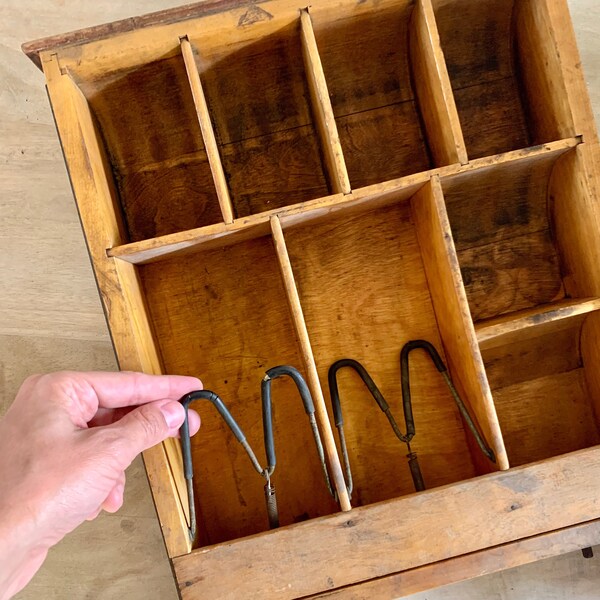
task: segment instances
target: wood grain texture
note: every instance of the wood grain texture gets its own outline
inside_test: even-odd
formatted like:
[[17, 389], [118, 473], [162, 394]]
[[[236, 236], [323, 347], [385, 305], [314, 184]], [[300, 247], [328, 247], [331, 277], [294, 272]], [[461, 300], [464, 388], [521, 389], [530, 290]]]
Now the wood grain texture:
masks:
[[[222, 565], [227, 564], [230, 569], [242, 568], [247, 575], [245, 597], [256, 598], [271, 594], [283, 599], [300, 597], [386, 575], [509, 542], [517, 529], [523, 538], [599, 518], [597, 473], [600, 467], [599, 449], [590, 449], [531, 466], [490, 474], [453, 486], [429, 491], [369, 507], [354, 509], [352, 515], [340, 514], [283, 529], [273, 533], [214, 547], [175, 559], [174, 565], [183, 599], [236, 598], [239, 592], [238, 581], [228, 577], [217, 592], [211, 580], [222, 572]], [[332, 548], [348, 560], [332, 560]], [[300, 544], [308, 550], [302, 553], [289, 552]], [[577, 498], [566, 511], [565, 499]], [[286, 569], [272, 568], [273, 564], [286, 564]], [[248, 548], [252, 548], [252, 561], [248, 562]], [[330, 541], [326, 546], [321, 543], [325, 537]], [[373, 543], [379, 551], [372, 553]]]
[[[580, 525], [528, 538], [480, 552], [476, 552], [373, 580], [365, 583], [315, 595], [309, 598], [321, 598], [347, 600], [362, 600], [366, 598], [374, 598], [392, 600], [425, 591], [428, 595], [424, 599], [440, 596], [448, 600], [452, 600], [462, 593], [461, 588], [454, 587], [445, 587], [452, 583], [461, 582], [546, 559], [550, 557], [575, 551], [594, 544], [600, 539], [600, 521], [594, 520]], [[446, 588], [432, 593], [429, 589], [432, 584]], [[475, 593], [485, 585], [482, 581], [480, 586], [474, 585]], [[493, 592], [504, 593], [496, 588]]]
[[[116, 192], [109, 174], [108, 160], [102, 146], [86, 99], [68, 75], [61, 72], [55, 58], [43, 64], [50, 99], [73, 190], [78, 200], [80, 218], [88, 239], [88, 247], [107, 320], [112, 333], [120, 341], [116, 350], [120, 368], [127, 370], [138, 370], [151, 369], [152, 365], [147, 365], [149, 349], [140, 347], [143, 338], [139, 336], [139, 322], [135, 323], [130, 319], [131, 300], [119, 276], [114, 260], [107, 257], [106, 248], [121, 243], [124, 237], [123, 226], [118, 216]], [[175, 494], [165, 494], [155, 498], [170, 555], [176, 555], [189, 550], [182, 507]], [[163, 459], [165, 450], [160, 446], [146, 451], [146, 466], [149, 472], [162, 472], [171, 487], [176, 485]], [[144, 314], [137, 316], [143, 322]]]
[[113, 168], [130, 240], [135, 241], [221, 221], [219, 205], [183, 61], [180, 55], [125, 71], [110, 72], [94, 80], [83, 80], [74, 75], [89, 102], [100, 129]]
[[[582, 316], [561, 322], [562, 328], [557, 330], [556, 323], [547, 323], [527, 332], [521, 332], [521, 338], [501, 346], [483, 350], [483, 355], [511, 465], [519, 465], [595, 445], [600, 442], [600, 436], [593, 409], [592, 398], [586, 382], [579, 346]], [[593, 362], [586, 365], [586, 369], [594, 369]]]
[[327, 195], [329, 191], [321, 158], [317, 129], [313, 124], [300, 37], [300, 16], [297, 12], [295, 21], [280, 27], [270, 35], [243, 43], [224, 44], [219, 35], [216, 40], [202, 35], [192, 39], [201, 52], [198, 63], [209, 108], [211, 113], [236, 216], [241, 217], [271, 209]]
[[540, 325], [556, 323], [557, 328], [563, 327], [561, 321], [589, 313], [600, 309], [600, 298], [578, 300], [567, 300], [522, 311], [479, 322], [475, 328], [477, 339], [481, 348], [486, 348], [501, 345], [506, 342], [507, 338], [514, 339], [528, 330], [539, 330]]
[[332, 108], [327, 85], [315, 37], [311, 18], [307, 8], [300, 11], [301, 23], [302, 48], [306, 75], [311, 97], [311, 105], [325, 160], [331, 189], [335, 193], [347, 193], [351, 191], [348, 175]]
[[507, 469], [509, 465], [491, 393], [470, 314], [467, 298], [460, 272], [459, 264], [445, 207], [442, 189], [439, 178], [433, 178], [429, 186], [423, 188], [410, 200], [426, 275], [440, 333], [453, 379], [461, 397], [470, 408], [470, 412], [495, 454], [496, 466], [484, 457], [468, 431], [467, 435], [472, 456], [479, 473], [488, 472], [496, 468]]
[[268, 232], [268, 221], [273, 214], [277, 214], [288, 223], [309, 222], [335, 211], [343, 210], [347, 212], [362, 210], [367, 206], [374, 209], [394, 203], [400, 199], [408, 199], [433, 176], [437, 174], [444, 178], [503, 165], [507, 168], [509, 163], [525, 161], [542, 161], [553, 160], [581, 143], [577, 137], [570, 139], [475, 160], [465, 165], [452, 165], [354, 190], [348, 195], [337, 194], [287, 207], [236, 220], [231, 224], [218, 224], [111, 248], [108, 252], [109, 256], [119, 257], [134, 263], [138, 263], [157, 259], [161, 257], [188, 251], [196, 246], [209, 244], [210, 246], [233, 243], [235, 239], [243, 240], [264, 235]]
[[553, 241], [548, 218], [548, 186], [556, 155], [546, 154], [534, 156], [517, 162], [503, 164], [443, 180], [448, 213], [458, 253], [464, 282], [467, 290], [472, 316], [475, 321], [561, 299], [564, 295], [559, 258]]
[[412, 74], [422, 116], [427, 132], [427, 136], [434, 162], [438, 166], [459, 163], [464, 164], [468, 161], [464, 138], [441, 45], [433, 8], [432, 0], [418, 0], [413, 11], [409, 37]]
[[[399, 351], [408, 340], [423, 338], [429, 340], [443, 353], [409, 203], [405, 201], [377, 211], [335, 216], [320, 223], [286, 228], [286, 241], [323, 390], [328, 390], [327, 374], [330, 364], [345, 357], [356, 359], [365, 366], [386, 398], [403, 430], [400, 385]], [[352, 502], [358, 506], [411, 493], [413, 487], [405, 457], [406, 449], [393, 434], [386, 419], [358, 377], [352, 371], [340, 371], [339, 384], [348, 448], [355, 486]], [[471, 477], [475, 474], [459, 415], [445, 383], [425, 355], [416, 352], [411, 358], [411, 384], [417, 433], [411, 446], [418, 454], [426, 485], [433, 487]]]
[[219, 203], [224, 222], [230, 224], [233, 220], [233, 210], [225, 176], [204, 92], [199, 75], [192, 45], [187, 38], [181, 38], [181, 49], [195, 105], [204, 145], [212, 174]]
[[336, 446], [322, 389], [320, 383], [314, 356], [289, 256], [281, 223], [278, 217], [274, 216], [270, 220], [272, 238], [292, 319], [301, 351], [305, 370], [308, 374], [308, 383], [310, 387], [314, 403], [319, 428], [323, 437], [323, 443], [325, 454], [331, 473], [332, 482], [338, 496], [341, 509], [348, 512], [351, 508], [350, 499]]
[[352, 187], [356, 188], [422, 171], [432, 166], [424, 130], [411, 81], [409, 53], [402, 49], [409, 43], [409, 28], [414, 2], [381, 2], [377, 11], [369, 11], [365, 6], [356, 11], [354, 4], [338, 6], [334, 10], [326, 4], [310, 7], [318, 47]]
[[[205, 387], [220, 395], [244, 431], [259, 460], [264, 463], [260, 397], [260, 385], [266, 369], [288, 363], [304, 372], [301, 350], [296, 340], [275, 251], [269, 237], [262, 237], [234, 245], [143, 266], [140, 270], [151, 318], [166, 372], [199, 375]], [[268, 530], [263, 492], [264, 481], [254, 470], [244, 451], [211, 405], [199, 402], [194, 405], [202, 416], [202, 434], [192, 439], [201, 546]], [[307, 418], [296, 390], [288, 379], [273, 383], [274, 427], [278, 461], [273, 481], [277, 489], [281, 523], [286, 524], [338, 511], [338, 507], [327, 491]]]

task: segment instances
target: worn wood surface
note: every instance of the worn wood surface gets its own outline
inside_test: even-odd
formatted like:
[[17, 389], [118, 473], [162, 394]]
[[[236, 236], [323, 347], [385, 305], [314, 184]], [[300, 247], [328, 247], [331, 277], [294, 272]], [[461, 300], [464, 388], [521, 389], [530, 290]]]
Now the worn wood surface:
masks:
[[470, 314], [466, 295], [462, 282], [458, 260], [445, 207], [443, 193], [439, 178], [434, 178], [429, 185], [421, 189], [411, 200], [412, 212], [421, 249], [421, 253], [441, 338], [445, 348], [450, 370], [460, 395], [471, 407], [470, 411], [495, 455], [495, 466], [482, 454], [468, 431], [467, 438], [478, 473], [486, 473], [496, 468], [507, 469], [509, 465], [489, 385]]
[[[405, 427], [402, 419], [399, 358], [401, 349], [407, 341], [423, 338], [431, 341], [443, 356], [443, 351], [409, 202], [404, 202], [394, 206], [349, 216], [339, 214], [317, 224], [308, 224], [286, 229], [286, 241], [322, 385], [327, 390], [327, 374], [330, 365], [338, 359], [352, 358], [363, 364], [387, 400], [403, 431]], [[410, 493], [414, 490], [405, 456], [407, 447], [389, 432], [389, 424], [358, 376], [348, 368], [339, 372], [338, 378], [348, 449], [354, 480], [353, 507]], [[426, 486], [434, 487], [473, 476], [475, 472], [458, 412], [444, 382], [424, 353], [415, 352], [411, 357], [411, 385], [417, 434], [410, 446], [418, 455]]]
[[[3, 359], [3, 402], [9, 402], [19, 382], [29, 370], [49, 370], [63, 367], [115, 368], [64, 170], [41, 79], [17, 48], [23, 40], [176, 4], [166, 0], [122, 7], [106, 2], [85, 3], [59, 0], [47, 5], [33, 0], [17, 3], [10, 0], [0, 7], [3, 62], [0, 89], [0, 105], [3, 109], [1, 154], [7, 168], [0, 174], [3, 192], [2, 247], [2, 264], [7, 283], [0, 293], [2, 312], [1, 330], [7, 354]], [[152, 527], [154, 511], [144, 498], [145, 481], [139, 470], [128, 475], [135, 502], [120, 527], [110, 527], [106, 519], [87, 525], [52, 553], [48, 563], [21, 598], [99, 597], [164, 598], [175, 596], [156, 527]], [[595, 561], [583, 561], [579, 553], [426, 594], [427, 598], [576, 598], [596, 598], [598, 572]], [[598, 6], [585, 0], [572, 0], [571, 6], [575, 11], [577, 32], [583, 45], [584, 64], [595, 103], [600, 98], [599, 75], [590, 58], [597, 52]], [[89, 552], [91, 539], [95, 552]]]
[[[235, 570], [242, 569], [247, 575], [244, 584], [244, 597], [250, 599], [272, 596], [283, 600], [305, 596], [446, 559], [459, 553], [468, 553], [509, 542], [516, 528], [525, 538], [597, 518], [598, 504], [596, 478], [600, 462], [600, 449], [594, 448], [525, 467], [486, 475], [478, 479], [354, 510], [352, 514], [342, 513], [273, 532], [269, 534], [218, 546], [175, 559], [174, 564], [183, 600], [235, 599], [239, 597], [238, 581], [227, 577], [216, 589], [210, 581], [221, 572], [224, 564]], [[426, 510], [427, 519], [415, 518]], [[333, 549], [345, 559], [337, 561]], [[289, 552], [300, 545], [303, 552]], [[486, 528], [473, 524], [486, 521]], [[251, 548], [252, 560], [247, 560]]]

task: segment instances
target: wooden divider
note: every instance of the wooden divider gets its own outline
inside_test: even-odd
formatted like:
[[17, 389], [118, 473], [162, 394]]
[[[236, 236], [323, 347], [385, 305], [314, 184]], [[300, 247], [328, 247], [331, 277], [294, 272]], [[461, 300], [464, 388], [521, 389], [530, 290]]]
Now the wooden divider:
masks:
[[478, 342], [482, 350], [498, 343], [505, 343], [509, 336], [518, 336], [523, 332], [541, 325], [547, 325], [553, 323], [560, 327], [561, 321], [600, 310], [600, 298], [591, 298], [589, 299], [571, 299], [517, 312], [478, 322], [475, 326]]
[[430, 148], [435, 164], [439, 166], [457, 163], [465, 164], [469, 161], [454, 97], [441, 45], [433, 8], [431, 0], [419, 0], [416, 4], [412, 15], [410, 40], [411, 62], [413, 73], [413, 80], [426, 130]]
[[342, 510], [347, 511], [351, 509], [350, 501], [346, 486], [329, 419], [314, 357], [298, 293], [290, 260], [288, 253], [280, 220], [278, 216], [273, 216], [270, 221], [273, 240], [291, 313], [308, 377], [308, 383], [315, 402], [315, 407], [320, 430], [323, 436], [325, 451], [331, 471], [331, 476], [336, 489]]
[[[120, 369], [153, 373], [160, 372], [160, 362], [156, 353], [134, 266], [106, 256], [106, 248], [123, 243], [125, 230], [120, 220], [115, 189], [107, 158], [86, 99], [68, 74], [62, 72], [55, 54], [43, 63], [49, 96], [67, 165], [74, 193], [78, 200], [79, 212], [103, 305], [113, 339], [118, 340], [115, 347]], [[176, 556], [189, 552], [191, 547], [187, 529], [187, 521], [181, 493], [185, 489], [176, 440], [171, 440], [145, 451], [144, 460], [149, 477], [153, 484], [154, 499], [162, 526], [169, 555]]]
[[180, 37], [181, 50], [187, 73], [202, 134], [204, 144], [217, 194], [222, 215], [225, 223], [232, 223], [234, 218], [233, 208], [225, 175], [216, 140], [205, 96], [191, 43], [187, 37]]
[[[493, 449], [496, 456], [497, 467], [504, 470], [510, 467], [490, 389], [472, 321], [443, 197], [443, 193], [439, 177], [434, 176], [429, 185], [423, 187], [412, 199], [411, 203], [423, 261], [440, 333], [451, 373], [458, 391], [471, 408], [487, 441]], [[474, 459], [480, 470], [485, 472], [490, 470], [491, 464], [474, 445], [473, 436], [467, 435]]]
[[351, 190], [349, 178], [338, 133], [324, 73], [308, 8], [300, 10], [302, 48], [306, 74], [308, 82], [315, 122], [325, 160], [332, 192], [348, 194]]

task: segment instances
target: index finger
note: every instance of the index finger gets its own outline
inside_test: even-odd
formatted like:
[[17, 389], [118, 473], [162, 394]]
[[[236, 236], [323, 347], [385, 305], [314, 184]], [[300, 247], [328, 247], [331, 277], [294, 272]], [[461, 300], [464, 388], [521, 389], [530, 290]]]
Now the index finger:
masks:
[[151, 375], [135, 372], [127, 372], [95, 372], [73, 373], [72, 375], [84, 389], [86, 385], [93, 390], [98, 402], [98, 407], [109, 408], [116, 408], [134, 406], [164, 399], [177, 400], [191, 391], [202, 389], [202, 382], [197, 378], [189, 376], [167, 375]]

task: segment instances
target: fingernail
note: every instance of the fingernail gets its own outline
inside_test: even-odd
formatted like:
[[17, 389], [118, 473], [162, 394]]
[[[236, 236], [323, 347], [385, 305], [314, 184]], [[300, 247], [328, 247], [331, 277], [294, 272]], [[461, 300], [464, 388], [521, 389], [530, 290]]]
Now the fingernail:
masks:
[[168, 402], [161, 406], [160, 409], [170, 430], [171, 429], [177, 428], [182, 425], [185, 415], [183, 407], [179, 403], [175, 402]]

